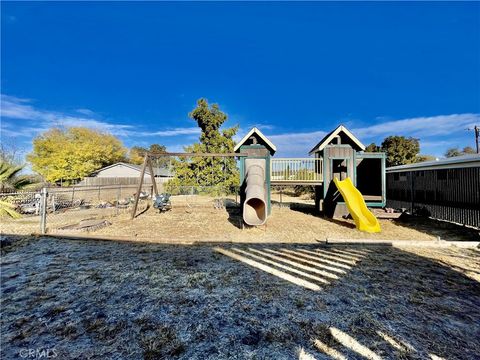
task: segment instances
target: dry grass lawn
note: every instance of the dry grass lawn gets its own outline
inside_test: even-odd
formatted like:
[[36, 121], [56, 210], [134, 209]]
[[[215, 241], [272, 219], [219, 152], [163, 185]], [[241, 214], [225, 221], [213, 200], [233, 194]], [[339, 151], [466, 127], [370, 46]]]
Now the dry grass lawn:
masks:
[[[54, 349], [59, 359], [361, 359], [478, 359], [480, 355], [480, 263], [478, 250], [452, 248], [444, 249], [401, 249], [390, 247], [348, 247], [324, 248], [311, 244], [224, 244], [173, 245], [132, 242], [77, 240], [26, 237], [13, 239], [13, 243], [2, 248], [1, 269], [2, 316], [0, 321], [2, 341], [1, 358], [17, 359], [22, 349]], [[160, 215], [149, 214], [136, 222], [184, 215], [173, 213]], [[334, 230], [346, 227], [327, 222]]]

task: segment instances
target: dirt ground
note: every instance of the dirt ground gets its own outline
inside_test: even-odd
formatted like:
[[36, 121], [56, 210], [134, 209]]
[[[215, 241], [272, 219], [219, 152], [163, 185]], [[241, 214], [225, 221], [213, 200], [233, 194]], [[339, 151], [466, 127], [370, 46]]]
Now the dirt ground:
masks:
[[160, 242], [165, 241], [189, 241], [274, 242], [305, 243], [328, 239], [364, 239], [409, 240], [435, 240], [439, 237], [445, 240], [480, 240], [478, 232], [450, 224], [431, 220], [409, 219], [394, 220], [388, 219], [379, 219], [383, 232], [374, 234], [357, 231], [352, 219], [328, 219], [312, 213], [314, 207], [304, 204], [293, 204], [291, 208], [287, 206], [281, 207], [274, 205], [266, 227], [250, 228], [242, 228], [242, 219], [240, 209], [236, 207], [228, 207], [224, 209], [216, 209], [212, 206], [196, 207], [174, 206], [172, 210], [159, 214], [153, 207], [132, 221], [127, 214], [111, 219], [112, 225], [98, 230], [94, 234], [99, 236], [103, 235], [113, 237], [120, 235], [130, 238], [134, 238]]
[[[268, 219], [267, 226], [255, 228], [243, 228], [241, 213], [234, 196], [218, 199], [207, 196], [172, 196], [172, 210], [162, 213], [151, 207], [146, 210], [151, 201], [142, 201], [139, 206], [138, 216], [132, 221], [130, 217], [131, 208], [117, 209], [113, 207], [84, 209], [78, 208], [59, 211], [47, 214], [47, 231], [52, 234], [89, 235], [117, 239], [132, 239], [156, 242], [266, 242], [312, 243], [328, 239], [429, 240], [435, 240], [439, 237], [444, 240], [480, 240], [479, 232], [443, 222], [410, 218], [405, 217], [397, 220], [380, 219], [382, 233], [372, 234], [358, 231], [351, 219], [328, 219], [314, 213], [313, 201], [306, 197], [300, 198], [283, 194], [281, 204], [278, 192], [272, 195], [272, 214]], [[25, 234], [40, 233], [40, 216], [27, 216], [19, 220], [2, 219], [0, 229], [3, 234]], [[64, 226], [76, 224], [84, 219], [106, 219], [111, 225], [87, 233], [62, 230]]]
[[2, 316], [0, 321], [2, 341], [1, 358], [18, 359], [28, 350], [53, 354], [60, 359], [411, 359], [478, 359], [480, 355], [480, 263], [478, 250], [451, 247], [443, 249], [376, 247], [323, 247], [311, 244], [238, 244], [224, 243], [189, 245], [175, 245], [129, 242], [21, 237], [9, 237], [2, 248], [1, 267]]

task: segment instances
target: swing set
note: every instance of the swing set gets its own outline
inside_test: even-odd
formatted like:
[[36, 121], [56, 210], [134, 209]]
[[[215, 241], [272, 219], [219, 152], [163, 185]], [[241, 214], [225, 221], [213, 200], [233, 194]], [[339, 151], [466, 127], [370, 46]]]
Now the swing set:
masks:
[[233, 158], [246, 157], [246, 154], [236, 153], [172, 153], [164, 152], [166, 153], [152, 152], [145, 152], [144, 159], [141, 169], [137, 190], [135, 194], [134, 202], [131, 217], [132, 221], [136, 217], [138, 205], [146, 171], [147, 167], [151, 178], [153, 189], [153, 193], [155, 193], [151, 195], [156, 197], [159, 195], [152, 164], [152, 158], [170, 157], [181, 157], [185, 158], [194, 157], [221, 158]]

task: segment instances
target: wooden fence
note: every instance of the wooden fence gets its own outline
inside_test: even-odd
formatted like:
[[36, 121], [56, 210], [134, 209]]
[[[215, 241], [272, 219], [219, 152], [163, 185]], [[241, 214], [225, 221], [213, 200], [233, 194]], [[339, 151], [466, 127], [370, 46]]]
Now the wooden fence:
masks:
[[[139, 177], [85, 177], [82, 181], [75, 185], [78, 186], [97, 186], [120, 185], [137, 185], [139, 182]], [[155, 179], [157, 186], [162, 186], [172, 178], [166, 177], [156, 177]], [[144, 184], [152, 184], [150, 176], [144, 176]]]

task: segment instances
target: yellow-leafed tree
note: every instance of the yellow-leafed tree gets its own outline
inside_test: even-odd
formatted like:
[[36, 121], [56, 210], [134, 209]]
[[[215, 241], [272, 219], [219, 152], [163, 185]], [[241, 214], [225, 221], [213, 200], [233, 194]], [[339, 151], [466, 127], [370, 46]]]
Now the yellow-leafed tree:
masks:
[[41, 175], [49, 182], [57, 182], [61, 180], [68, 184], [74, 180], [82, 178], [103, 167], [125, 159], [127, 150], [119, 139], [110, 134], [88, 128], [78, 127], [71, 127], [69, 128], [53, 128], [37, 137], [33, 141], [33, 151], [27, 156], [27, 160], [32, 164], [32, 169]]

